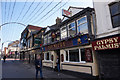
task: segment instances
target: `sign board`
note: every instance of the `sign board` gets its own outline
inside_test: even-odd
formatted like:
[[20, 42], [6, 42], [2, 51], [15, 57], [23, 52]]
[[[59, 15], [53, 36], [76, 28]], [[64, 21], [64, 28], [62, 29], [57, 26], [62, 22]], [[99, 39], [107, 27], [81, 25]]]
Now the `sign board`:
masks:
[[99, 50], [112, 49], [120, 48], [120, 37], [113, 37], [111, 38], [105, 39], [94, 41], [92, 43], [93, 50]]
[[[71, 39], [67, 41], [65, 41], [59, 42], [54, 44], [48, 45], [45, 46], [45, 51], [47, 51], [59, 49], [71, 47], [76, 46], [87, 44], [89, 44], [88, 37], [88, 35], [82, 35], [84, 36], [79, 36], [75, 38]], [[78, 38], [82, 39], [81, 40], [81, 43], [78, 43]]]
[[69, 17], [73, 16], [72, 15], [72, 13], [67, 10], [62, 9], [62, 16]]

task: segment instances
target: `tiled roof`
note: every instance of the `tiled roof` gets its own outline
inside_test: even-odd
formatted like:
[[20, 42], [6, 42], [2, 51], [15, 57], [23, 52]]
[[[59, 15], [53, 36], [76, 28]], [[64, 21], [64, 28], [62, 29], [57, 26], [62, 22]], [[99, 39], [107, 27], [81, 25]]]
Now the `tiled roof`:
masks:
[[42, 28], [42, 27], [35, 26], [31, 25], [28, 25], [28, 29], [39, 30], [43, 29]]

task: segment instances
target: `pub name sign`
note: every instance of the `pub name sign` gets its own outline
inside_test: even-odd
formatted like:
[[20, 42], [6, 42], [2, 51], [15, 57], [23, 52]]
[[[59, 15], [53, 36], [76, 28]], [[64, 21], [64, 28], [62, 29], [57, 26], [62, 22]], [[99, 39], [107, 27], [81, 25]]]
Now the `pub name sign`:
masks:
[[112, 49], [120, 48], [120, 37], [114, 37], [110, 38], [101, 40], [93, 41], [92, 44], [93, 50], [99, 50]]

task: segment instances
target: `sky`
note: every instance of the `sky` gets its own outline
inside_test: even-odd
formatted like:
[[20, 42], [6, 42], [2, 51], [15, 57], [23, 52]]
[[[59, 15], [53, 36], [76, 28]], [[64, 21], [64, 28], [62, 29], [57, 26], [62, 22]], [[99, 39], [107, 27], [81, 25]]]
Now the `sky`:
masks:
[[11, 40], [12, 41], [19, 40], [22, 32], [28, 24], [37, 26], [42, 27], [46, 27], [55, 24], [55, 19], [58, 17], [63, 18], [62, 13], [62, 9], [66, 9], [66, 10], [70, 7], [68, 6], [81, 7], [93, 7], [93, 3], [92, 0], [0, 0], [0, 25], [5, 24], [3, 23], [15, 22], [24, 24], [25, 26], [18, 24], [7, 24], [1, 27], [0, 32], [0, 39], [1, 37], [0, 46], [0, 50], [1, 48], [1, 43], [5, 42], [3, 47], [7, 47]]

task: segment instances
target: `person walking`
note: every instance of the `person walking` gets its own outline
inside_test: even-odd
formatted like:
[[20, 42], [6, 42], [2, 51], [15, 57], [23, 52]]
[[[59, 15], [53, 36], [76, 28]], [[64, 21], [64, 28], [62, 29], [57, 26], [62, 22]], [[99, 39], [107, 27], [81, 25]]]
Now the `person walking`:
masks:
[[4, 63], [6, 59], [6, 56], [3, 57]]
[[56, 65], [57, 63], [57, 69], [59, 73], [60, 71], [60, 60], [58, 56], [57, 55]]
[[42, 68], [42, 60], [40, 55], [37, 55], [37, 59], [35, 61], [36, 75], [36, 80], [38, 77], [38, 73], [40, 70], [40, 78], [43, 79]]

